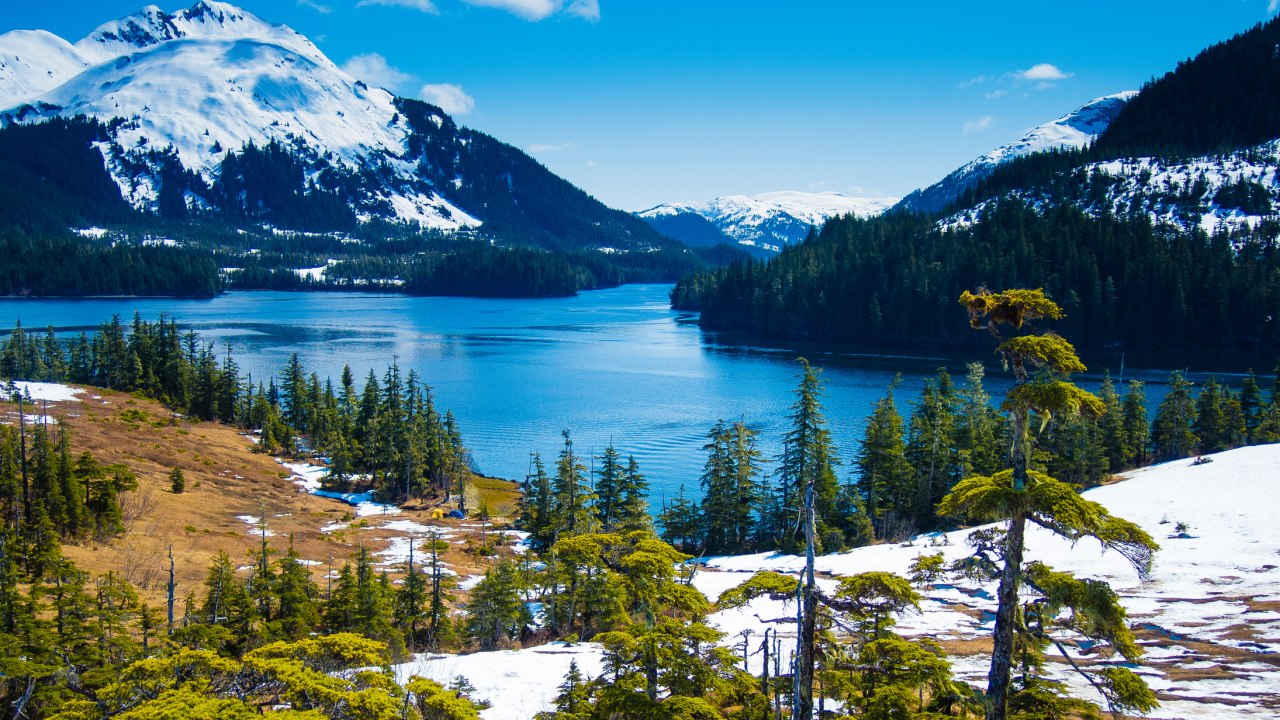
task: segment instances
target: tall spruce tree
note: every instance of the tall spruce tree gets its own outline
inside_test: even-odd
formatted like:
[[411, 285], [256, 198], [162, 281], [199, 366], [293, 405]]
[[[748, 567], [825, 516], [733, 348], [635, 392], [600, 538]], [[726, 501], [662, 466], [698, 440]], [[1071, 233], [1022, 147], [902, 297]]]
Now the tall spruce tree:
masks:
[[1196, 405], [1191, 392], [1191, 383], [1185, 379], [1182, 371], [1176, 370], [1171, 373], [1169, 381], [1169, 390], [1158, 407], [1152, 430], [1153, 456], [1154, 461], [1159, 462], [1188, 457], [1196, 453], [1199, 445], [1199, 439], [1192, 430], [1192, 426], [1196, 419]]
[[[1062, 317], [1062, 310], [1040, 290], [1019, 289], [993, 293], [981, 288], [976, 294], [965, 290], [959, 301], [968, 310], [971, 327], [989, 332], [998, 344], [997, 350], [1014, 374], [1015, 383], [1002, 406], [1009, 412], [1012, 436], [1011, 469], [988, 476], [977, 475], [961, 481], [943, 501], [938, 512], [948, 515], [967, 515], [1007, 521], [986, 554], [990, 573], [999, 578], [992, 654], [985, 700], [987, 720], [1004, 720], [1009, 715], [1015, 646], [1026, 629], [1019, 619], [1020, 603], [1019, 592], [1030, 576], [1023, 565], [1025, 526], [1031, 521], [1071, 540], [1089, 536], [1124, 555], [1144, 577], [1149, 572], [1156, 544], [1139, 526], [1109, 514], [1101, 505], [1083, 499], [1068, 485], [1030, 469], [1031, 445], [1029, 422], [1032, 412], [1044, 416], [1096, 415], [1104, 411], [1102, 400], [1068, 382], [1069, 375], [1085, 370], [1070, 343], [1053, 333], [1018, 334], [1005, 338], [1001, 331], [1023, 331], [1025, 323]], [[1128, 709], [1126, 702], [1141, 703], [1151, 694], [1142, 681], [1129, 670], [1090, 680], [1107, 686], [1112, 694], [1108, 696], [1114, 710]], [[1088, 612], [1124, 616], [1111, 593], [1099, 607], [1074, 606], [1078, 613]], [[1119, 648], [1132, 660], [1140, 651], [1131, 643]], [[1127, 691], [1139, 686], [1147, 695]]]
[[912, 514], [915, 498], [915, 474], [907, 458], [903, 434], [903, 421], [897, 410], [892, 388], [877, 402], [865, 429], [863, 440], [856, 461], [859, 478], [857, 487], [866, 504], [866, 509], [873, 520], [878, 537], [897, 540], [909, 536], [915, 528]]

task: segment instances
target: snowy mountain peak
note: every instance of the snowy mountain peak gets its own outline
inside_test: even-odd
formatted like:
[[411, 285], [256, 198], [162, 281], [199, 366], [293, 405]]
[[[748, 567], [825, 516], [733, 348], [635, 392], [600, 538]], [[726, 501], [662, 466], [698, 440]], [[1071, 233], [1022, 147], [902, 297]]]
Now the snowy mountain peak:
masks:
[[1029, 130], [1017, 141], [996, 149], [974, 161], [975, 164], [998, 163], [1032, 153], [1065, 148], [1079, 149], [1085, 147], [1104, 131], [1129, 101], [1137, 95], [1137, 91], [1127, 91], [1094, 99], [1062, 117]]
[[70, 79], [90, 65], [91, 61], [78, 49], [63, 39], [44, 30], [16, 30], [0, 35], [0, 108], [6, 108], [39, 95]]
[[878, 215], [897, 203], [897, 198], [873, 197], [851, 197], [835, 192], [810, 193], [795, 191], [777, 191], [750, 196], [730, 194], [705, 203], [684, 202], [663, 204], [637, 214], [660, 231], [691, 244], [706, 244], [705, 240], [697, 242], [681, 233], [689, 231], [689, 220], [695, 215], [714, 225], [731, 242], [776, 252], [783, 246], [802, 240], [811, 227], [822, 225], [828, 218], [849, 214], [865, 217]]
[[323, 55], [308, 39], [285, 26], [269, 23], [234, 5], [212, 0], [201, 0], [190, 7], [170, 14], [153, 5], [145, 7], [131, 15], [103, 24], [77, 43], [76, 48], [87, 56], [102, 62], [174, 40], [257, 40], [286, 47], [313, 60], [322, 59]]
[[1137, 91], [1127, 91], [1097, 98], [1058, 118], [1029, 130], [1018, 140], [993, 150], [960, 167], [935, 184], [912, 192], [897, 207], [901, 209], [930, 212], [944, 209], [962, 193], [990, 174], [995, 167], [1016, 158], [1034, 153], [1062, 149], [1080, 149], [1091, 143], [1105, 130], [1131, 99], [1137, 95]]

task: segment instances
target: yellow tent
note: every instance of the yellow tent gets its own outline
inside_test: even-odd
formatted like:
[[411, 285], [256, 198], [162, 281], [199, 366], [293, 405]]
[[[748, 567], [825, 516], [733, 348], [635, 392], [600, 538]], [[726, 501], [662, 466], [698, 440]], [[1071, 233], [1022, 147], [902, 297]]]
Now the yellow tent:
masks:
[[441, 519], [445, 516], [445, 511], [440, 508], [435, 508], [430, 511], [429, 516], [432, 519]]

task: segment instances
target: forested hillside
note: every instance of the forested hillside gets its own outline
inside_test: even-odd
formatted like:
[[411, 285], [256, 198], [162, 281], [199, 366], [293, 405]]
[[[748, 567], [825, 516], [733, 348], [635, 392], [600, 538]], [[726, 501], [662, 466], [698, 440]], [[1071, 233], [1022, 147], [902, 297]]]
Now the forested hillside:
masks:
[[895, 344], [946, 344], [972, 341], [954, 330], [958, 311], [946, 300], [971, 287], [1041, 287], [1065, 309], [1062, 331], [1087, 348], [1158, 349], [1280, 345], [1280, 254], [1275, 177], [1280, 158], [1270, 141], [1280, 138], [1279, 66], [1275, 60], [1280, 18], [1211, 48], [1146, 86], [1121, 111], [1091, 147], [1031, 154], [1000, 164], [943, 213], [915, 215], [901, 210], [873, 220], [834, 219], [814, 238], [767, 263], [743, 263], [681, 279], [671, 296], [674, 307], [701, 310], [704, 328], [742, 330], [778, 338], [815, 338]]
[[829, 222], [817, 237], [767, 263], [743, 263], [682, 279], [671, 293], [674, 307], [701, 310], [704, 327], [748, 330], [775, 337], [806, 337], [909, 344], [966, 343], [974, 339], [956, 330], [960, 310], [949, 299], [968, 287], [1042, 286], [1066, 309], [1061, 329], [1089, 347], [1165, 348], [1280, 344], [1280, 255], [1273, 226], [1236, 239], [1154, 226], [1144, 218], [1095, 218], [1066, 205], [1042, 213], [1015, 200], [995, 204], [973, 224], [940, 229], [930, 217], [899, 214], [868, 220], [843, 218]]

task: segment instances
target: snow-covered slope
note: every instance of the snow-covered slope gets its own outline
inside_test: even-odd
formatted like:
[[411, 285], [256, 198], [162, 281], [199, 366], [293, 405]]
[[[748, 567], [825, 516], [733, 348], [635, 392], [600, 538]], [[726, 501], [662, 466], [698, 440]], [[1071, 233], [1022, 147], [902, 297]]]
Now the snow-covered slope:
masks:
[[683, 216], [696, 215], [708, 221], [733, 242], [776, 252], [783, 246], [802, 240], [812, 226], [821, 226], [828, 218], [849, 214], [866, 217], [880, 214], [897, 202], [896, 198], [873, 198], [851, 197], [835, 192], [811, 193], [791, 191], [761, 193], [754, 196], [734, 195], [724, 196], [705, 203], [668, 203], [640, 212], [639, 216], [661, 231], [670, 231], [674, 220]]
[[[1015, 189], [1006, 193], [1040, 209], [1063, 203], [1074, 205], [1094, 216], [1108, 215], [1123, 216], [1145, 215], [1155, 225], [1169, 226], [1185, 231], [1198, 228], [1209, 234], [1220, 232], [1247, 232], [1266, 219], [1274, 219], [1280, 203], [1280, 139], [1259, 146], [1223, 155], [1163, 161], [1157, 158], [1128, 158], [1086, 164], [1069, 172], [1074, 181], [1058, 183], [1052, 191], [1039, 187]], [[992, 203], [987, 199], [942, 220], [943, 227], [966, 226], [976, 221]]]
[[309, 156], [346, 167], [350, 171], [377, 170], [386, 181], [367, 200], [392, 210], [394, 218], [444, 230], [478, 226], [480, 222], [427, 188], [416, 175], [416, 162], [407, 156], [408, 130], [387, 91], [370, 87], [342, 71], [303, 36], [282, 25], [272, 25], [232, 5], [204, 0], [173, 15], [151, 6], [125, 18], [106, 23], [72, 46], [45, 32], [12, 32], [0, 37], [0, 47], [37, 46], [12, 75], [0, 75], [0, 96], [8, 99], [0, 122], [35, 122], [52, 117], [90, 116], [106, 122], [118, 118], [125, 122], [111, 124], [113, 142], [101, 144], [108, 167], [126, 199], [139, 209], [154, 209], [158, 194], [154, 150], [174, 152], [182, 165], [211, 183], [226, 154], [252, 144], [261, 148], [274, 141]]
[[99, 63], [174, 40], [254, 40], [286, 48], [318, 62], [328, 62], [323, 54], [304, 36], [285, 26], [269, 23], [235, 6], [213, 0], [201, 0], [189, 8], [170, 14], [153, 5], [145, 7], [132, 15], [105, 23], [74, 45], [78, 50]]
[[1058, 149], [1079, 149], [1092, 142], [1120, 112], [1128, 101], [1137, 95], [1137, 91], [1128, 91], [1098, 98], [1059, 118], [1027, 131], [1019, 140], [991, 151], [957, 169], [937, 183], [910, 193], [897, 205], [899, 209], [926, 212], [942, 210], [966, 190], [991, 173], [996, 166], [1015, 158], [1034, 153]]
[[57, 36], [42, 30], [16, 30], [0, 35], [0, 108], [7, 108], [35, 97], [69, 80], [92, 64], [90, 57], [74, 46]]
[[[1103, 553], [1096, 541], [1067, 542], [1038, 527], [1027, 528], [1027, 558], [1089, 578], [1106, 579], [1119, 594], [1147, 656], [1138, 671], [1156, 691], [1162, 705], [1149, 716], [1158, 719], [1274, 718], [1280, 695], [1280, 670], [1274, 661], [1280, 650], [1280, 537], [1274, 530], [1275, 508], [1280, 507], [1280, 444], [1239, 449], [1214, 455], [1207, 464], [1181, 460], [1128, 473], [1125, 481], [1088, 491], [1086, 496], [1147, 530], [1161, 545], [1150, 580], [1144, 583], [1118, 553]], [[464, 674], [494, 706], [481, 715], [487, 720], [517, 720], [549, 708], [571, 658], [587, 673], [601, 672], [599, 645], [582, 644], [460, 656], [424, 655], [395, 669], [402, 680], [413, 673], [445, 682]], [[903, 617], [896, 630], [954, 645], [950, 660], [959, 677], [984, 688], [988, 657], [974, 650], [991, 632], [994, 585], [955, 577], [922, 590], [921, 612]], [[837, 576], [882, 569], [905, 575], [916, 556], [941, 552], [950, 561], [966, 555], [968, 530], [915, 538], [911, 543], [874, 546], [818, 558], [819, 583], [831, 591]], [[762, 569], [796, 573], [804, 565], [803, 557], [772, 554], [710, 558], [693, 583], [711, 599]], [[723, 642], [741, 644], [740, 632], [749, 630], [752, 644], [758, 643], [769, 619], [794, 619], [794, 605], [761, 599], [743, 608], [718, 613], [711, 619], [727, 634]], [[1070, 685], [1077, 696], [1101, 702], [1094, 689], [1058, 659], [1050, 662], [1050, 673]], [[1068, 641], [1074, 661], [1086, 667], [1108, 664], [1109, 660]], [[783, 641], [783, 659], [794, 650], [794, 625], [773, 623]], [[758, 655], [751, 657], [751, 671], [760, 672]]]

